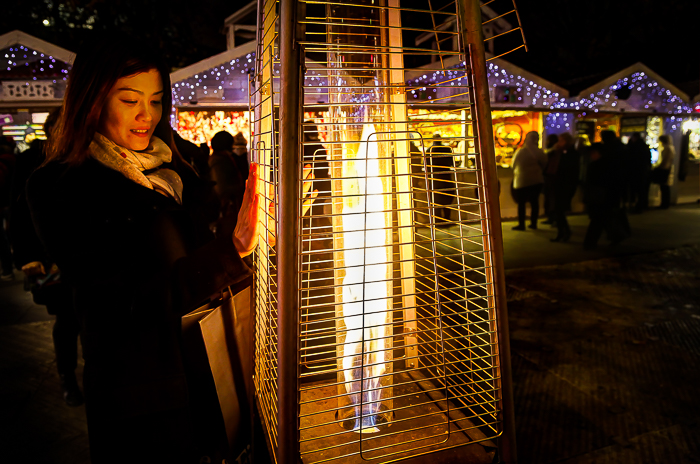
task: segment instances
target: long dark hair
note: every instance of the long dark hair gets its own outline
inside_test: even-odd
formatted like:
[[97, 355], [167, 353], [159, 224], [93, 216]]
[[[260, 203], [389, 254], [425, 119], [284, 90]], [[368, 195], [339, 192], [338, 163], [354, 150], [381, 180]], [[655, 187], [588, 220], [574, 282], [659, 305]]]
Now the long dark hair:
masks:
[[56, 160], [72, 165], [80, 165], [87, 159], [89, 146], [97, 129], [109, 92], [119, 78], [157, 69], [161, 77], [163, 86], [162, 116], [154, 131], [154, 135], [162, 139], [173, 151], [174, 162], [184, 162], [174, 144], [169, 120], [172, 104], [172, 94], [168, 68], [158, 53], [142, 43], [119, 37], [111, 40], [94, 40], [78, 53], [68, 78], [68, 83], [62, 107], [58, 119], [51, 132], [46, 149], [46, 163]]

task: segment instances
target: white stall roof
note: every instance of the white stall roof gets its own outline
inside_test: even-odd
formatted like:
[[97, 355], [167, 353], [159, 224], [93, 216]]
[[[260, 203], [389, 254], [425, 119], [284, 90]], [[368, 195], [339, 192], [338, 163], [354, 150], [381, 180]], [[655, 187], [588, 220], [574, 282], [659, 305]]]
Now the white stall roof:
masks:
[[0, 50], [19, 44], [53, 57], [71, 65], [75, 57], [75, 53], [18, 30], [15, 30], [10, 32], [0, 35]]
[[641, 62], [636, 63], [580, 92], [578, 97], [585, 97], [591, 94], [595, 94], [602, 89], [607, 89], [614, 85], [619, 81], [636, 73], [642, 73], [648, 76], [660, 85], [669, 90], [686, 102], [689, 102], [689, 96]]
[[689, 96], [643, 63], [638, 62], [584, 90], [576, 97], [571, 99], [570, 105], [574, 106], [576, 110], [614, 112], [664, 113], [677, 115], [688, 114], [692, 112], [692, 107]]
[[173, 84], [193, 77], [215, 67], [230, 63], [231, 61], [255, 52], [257, 44], [254, 40], [235, 48], [228, 50], [195, 63], [183, 68], [178, 69], [170, 74], [171, 81]]

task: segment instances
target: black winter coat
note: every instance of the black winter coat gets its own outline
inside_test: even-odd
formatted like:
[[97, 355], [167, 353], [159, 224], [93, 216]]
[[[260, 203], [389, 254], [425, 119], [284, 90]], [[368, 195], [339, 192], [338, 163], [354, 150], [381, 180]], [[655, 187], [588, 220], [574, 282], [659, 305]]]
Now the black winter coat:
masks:
[[[181, 317], [226, 286], [233, 285], [249, 276], [251, 272], [238, 255], [230, 236], [214, 239], [199, 213], [206, 186], [191, 170], [167, 166], [177, 170], [183, 179], [183, 207], [171, 199], [131, 181], [89, 158], [77, 168], [53, 162], [37, 170], [28, 181], [27, 194], [35, 226], [51, 257], [62, 271], [62, 278], [74, 287], [75, 307], [82, 325], [81, 337], [85, 362], [84, 385], [93, 462], [113, 462], [103, 456], [115, 456], [115, 443], [125, 459], [134, 459], [125, 450], [147, 443], [164, 458], [168, 450], [175, 450], [183, 426], [177, 422], [184, 417], [188, 402], [188, 391], [180, 348]], [[142, 436], [158, 432], [164, 443], [159, 444], [157, 436]]]

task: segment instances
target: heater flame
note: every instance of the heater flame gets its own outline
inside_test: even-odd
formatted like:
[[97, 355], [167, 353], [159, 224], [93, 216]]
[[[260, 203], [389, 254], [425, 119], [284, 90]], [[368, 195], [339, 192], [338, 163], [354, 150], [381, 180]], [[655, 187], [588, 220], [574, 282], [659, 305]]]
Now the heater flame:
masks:
[[356, 157], [352, 162], [345, 161], [343, 169], [343, 197], [342, 233], [346, 271], [341, 290], [343, 317], [347, 329], [344, 347], [343, 365], [346, 389], [356, 414], [353, 431], [367, 433], [378, 432], [377, 423], [382, 396], [381, 380], [386, 371], [386, 357], [389, 314], [391, 307], [390, 294], [391, 262], [392, 254], [390, 226], [391, 222], [390, 203], [391, 184], [381, 177], [382, 165], [388, 162], [379, 158], [379, 146], [381, 142], [368, 140], [376, 131], [374, 125], [365, 123]]

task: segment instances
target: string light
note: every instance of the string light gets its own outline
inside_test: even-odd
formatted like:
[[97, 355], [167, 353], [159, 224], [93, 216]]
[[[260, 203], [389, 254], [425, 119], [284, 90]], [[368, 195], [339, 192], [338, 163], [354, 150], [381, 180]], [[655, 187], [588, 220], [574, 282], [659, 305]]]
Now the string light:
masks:
[[29, 48], [22, 45], [17, 45], [0, 50], [0, 57], [2, 65], [0, 68], [0, 80], [52, 80], [54, 84], [59, 79], [65, 81], [71, 68], [70, 65], [51, 56]]
[[[545, 127], [554, 132], [570, 131], [573, 127], [576, 117], [603, 112], [622, 113], [627, 109], [674, 116], [669, 126], [672, 132], [681, 127], [683, 119], [679, 116], [700, 112], [700, 102], [689, 106], [678, 96], [643, 72], [634, 72], [611, 85], [587, 96], [565, 97], [555, 90], [509, 70], [503, 65], [488, 63], [487, 76], [490, 88], [496, 93], [503, 87], [513, 92], [505, 104], [532, 110], [550, 110], [545, 117]], [[248, 77], [254, 70], [256, 53], [251, 53], [212, 68], [173, 84], [173, 101], [175, 106], [181, 107], [200, 102], [227, 102], [248, 106]], [[468, 101], [465, 88], [468, 84], [465, 70], [467, 63], [463, 62], [450, 69], [427, 72], [407, 81], [409, 106], [461, 102]], [[311, 67], [306, 73], [304, 84], [307, 99], [319, 94], [317, 103], [322, 103], [328, 84], [326, 76], [318, 74]], [[367, 103], [377, 97], [371, 93], [359, 93], [357, 87], [347, 87], [342, 91], [350, 96], [349, 103]], [[279, 57], [275, 56], [273, 69], [275, 80], [279, 74]], [[339, 78], [335, 86], [347, 86], [348, 82]], [[629, 91], [628, 99], [620, 99], [617, 94]]]

